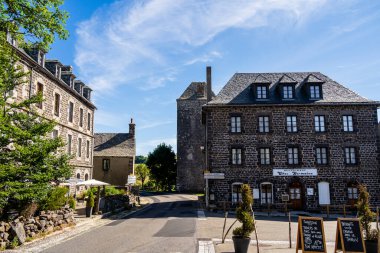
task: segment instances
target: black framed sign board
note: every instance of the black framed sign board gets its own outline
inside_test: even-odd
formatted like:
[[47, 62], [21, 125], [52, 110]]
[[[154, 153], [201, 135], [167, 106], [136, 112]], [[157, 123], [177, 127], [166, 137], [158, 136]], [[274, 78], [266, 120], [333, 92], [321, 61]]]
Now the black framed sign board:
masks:
[[337, 223], [335, 250], [334, 252], [338, 252], [342, 251], [344, 253], [365, 253], [366, 251], [361, 227], [359, 219], [355, 218], [338, 218]]
[[323, 218], [315, 217], [306, 217], [300, 216], [298, 219], [298, 223], [297, 240], [296, 253], [300, 250], [304, 253], [317, 253], [322, 252], [326, 253], [326, 244], [325, 239], [323, 222]]

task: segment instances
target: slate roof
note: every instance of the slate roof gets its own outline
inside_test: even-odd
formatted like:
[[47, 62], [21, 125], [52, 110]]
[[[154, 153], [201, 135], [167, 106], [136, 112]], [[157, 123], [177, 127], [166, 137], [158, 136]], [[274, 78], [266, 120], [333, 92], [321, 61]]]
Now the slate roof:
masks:
[[[203, 99], [207, 99], [207, 86], [206, 82], [192, 82], [178, 99], [181, 100], [188, 100]], [[215, 97], [215, 95], [216, 94], [212, 93], [212, 97]]]
[[[212, 99], [207, 105], [225, 105], [254, 104], [317, 104], [368, 103], [380, 105], [378, 101], [370, 100], [361, 96], [319, 72], [293, 72], [289, 73], [235, 73], [232, 77], [222, 89], [217, 96]], [[254, 84], [262, 84], [265, 83], [269, 83], [269, 100], [256, 100], [252, 89]], [[322, 98], [318, 100], [309, 100], [307, 93], [307, 83], [317, 83], [322, 85]], [[287, 101], [282, 100], [280, 87], [286, 84], [295, 84], [295, 100]]]
[[121, 157], [131, 157], [135, 156], [136, 152], [135, 143], [135, 138], [128, 133], [94, 133], [94, 156], [98, 156]]

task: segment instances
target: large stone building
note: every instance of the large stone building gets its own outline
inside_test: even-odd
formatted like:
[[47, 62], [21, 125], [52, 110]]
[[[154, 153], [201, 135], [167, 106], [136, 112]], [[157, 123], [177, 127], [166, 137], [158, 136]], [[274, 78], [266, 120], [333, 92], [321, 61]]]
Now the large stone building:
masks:
[[380, 104], [362, 97], [320, 73], [239, 73], [234, 75], [216, 97], [203, 106], [203, 117], [206, 129], [205, 159], [204, 167], [214, 173], [224, 173], [224, 179], [210, 180], [210, 203], [221, 201], [237, 202], [241, 199], [240, 185], [247, 182], [253, 190], [256, 207], [279, 206], [288, 196], [292, 209], [315, 210], [326, 204], [339, 205], [346, 204], [353, 205], [358, 197], [358, 183], [366, 184], [372, 197], [372, 204], [380, 204], [379, 142], [378, 131], [377, 110]]
[[94, 158], [94, 178], [101, 181], [106, 182], [112, 185], [121, 186], [125, 186], [128, 182], [128, 178], [130, 175], [134, 175], [134, 168], [136, 152], [135, 131], [135, 124], [132, 119], [129, 125], [129, 133], [95, 133]]
[[74, 168], [72, 179], [73, 182], [78, 179], [83, 180], [91, 179], [93, 170], [92, 151], [93, 153], [93, 133], [94, 111], [96, 108], [91, 101], [91, 88], [86, 85], [80, 80], [75, 80], [72, 67], [64, 65], [56, 60], [49, 60], [45, 59], [45, 52], [38, 50], [31, 50], [27, 52], [17, 47], [16, 42], [9, 37], [8, 40], [16, 49], [20, 58], [20, 64], [29, 75], [28, 84], [20, 86], [13, 93], [13, 98], [20, 101], [40, 92], [42, 92], [44, 101], [34, 107], [38, 113], [45, 118], [50, 120], [54, 120], [57, 124], [52, 134], [52, 138], [60, 136], [66, 144], [65, 152], [74, 156], [70, 162]]

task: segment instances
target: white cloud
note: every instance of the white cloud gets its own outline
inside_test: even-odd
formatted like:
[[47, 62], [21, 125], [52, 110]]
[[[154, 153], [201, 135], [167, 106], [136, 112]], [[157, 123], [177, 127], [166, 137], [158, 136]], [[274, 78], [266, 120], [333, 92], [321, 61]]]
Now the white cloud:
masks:
[[195, 1], [181, 0], [154, 0], [140, 1], [120, 0], [95, 12], [90, 19], [80, 24], [77, 30], [78, 37], [75, 61], [79, 68], [80, 75], [97, 91], [109, 91], [118, 86], [144, 80], [143, 84], [139, 83], [140, 89], [147, 90], [162, 87], [168, 82], [175, 80], [176, 72], [172, 69], [158, 78], [149, 74], [165, 71], [170, 66], [180, 66], [178, 59], [191, 58], [186, 64], [193, 64], [197, 62], [208, 62], [221, 56], [216, 51], [203, 56], [189, 55], [184, 56], [190, 49], [204, 45], [210, 41], [217, 35], [229, 29], [236, 28], [251, 29], [256, 27], [302, 23], [327, 2], [327, 0], [263, 0], [259, 1], [245, 0], [232, 1], [228, 0], [199, 0]]
[[194, 58], [186, 62], [185, 65], [191, 65], [199, 62], [204, 63], [210, 62], [217, 58], [222, 58], [222, 54], [220, 52], [216, 51], [212, 51], [199, 57]]

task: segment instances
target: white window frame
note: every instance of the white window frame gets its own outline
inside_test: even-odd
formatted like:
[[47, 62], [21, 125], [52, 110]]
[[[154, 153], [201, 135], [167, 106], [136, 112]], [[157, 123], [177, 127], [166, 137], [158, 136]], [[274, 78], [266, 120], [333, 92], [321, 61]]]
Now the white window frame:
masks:
[[310, 85], [310, 99], [320, 99], [321, 97], [321, 92], [320, 85]]
[[232, 148], [231, 150], [231, 154], [232, 164], [235, 165], [241, 165], [242, 163], [242, 148]]
[[299, 157], [299, 148], [297, 147], [288, 147], [287, 154], [288, 160], [288, 164], [291, 165], [298, 165], [300, 164]]
[[293, 85], [284, 85], [283, 88], [283, 99], [294, 99], [294, 89]]
[[345, 159], [345, 163], [348, 165], [356, 165], [358, 161], [357, 160], [357, 152], [355, 147], [345, 147], [344, 150]]
[[353, 115], [344, 115], [342, 116], [343, 124], [343, 131], [346, 132], [352, 132], [354, 131], [353, 120]]
[[271, 163], [271, 155], [270, 148], [266, 147], [263, 147], [259, 148], [260, 165], [270, 165]]
[[269, 116], [259, 116], [258, 122], [259, 124], [259, 132], [262, 133], [268, 133], [270, 130]]
[[239, 197], [238, 195], [236, 198], [234, 195], [234, 186], [238, 185], [242, 186], [244, 184], [240, 182], [234, 182], [236, 183], [232, 183], [231, 186], [231, 200], [232, 204], [236, 204], [238, 199], [240, 199], [242, 199], [242, 194], [241, 196], [240, 194], [240, 198]]
[[257, 86], [256, 87], [256, 98], [259, 99], [268, 99], [268, 87], [265, 85], [259, 85]]
[[298, 131], [297, 122], [297, 116], [295, 115], [288, 115], [287, 117], [286, 115], [286, 120], [287, 132], [293, 133]]
[[314, 126], [315, 132], [324, 132], [326, 131], [325, 122], [325, 115], [315, 115], [314, 118]]
[[231, 116], [230, 123], [231, 121], [231, 133], [241, 133], [241, 116]]
[[[264, 182], [260, 184], [260, 202], [262, 205], [267, 204], [273, 204], [273, 183], [268, 182]], [[271, 185], [271, 197], [270, 199], [271, 203], [266, 203], [264, 203], [263, 192], [263, 185]], [[269, 198], [265, 198], [265, 201], [266, 202], [266, 200]]]
[[327, 165], [328, 163], [328, 151], [327, 147], [317, 147], [316, 150], [316, 161], [318, 165]]

